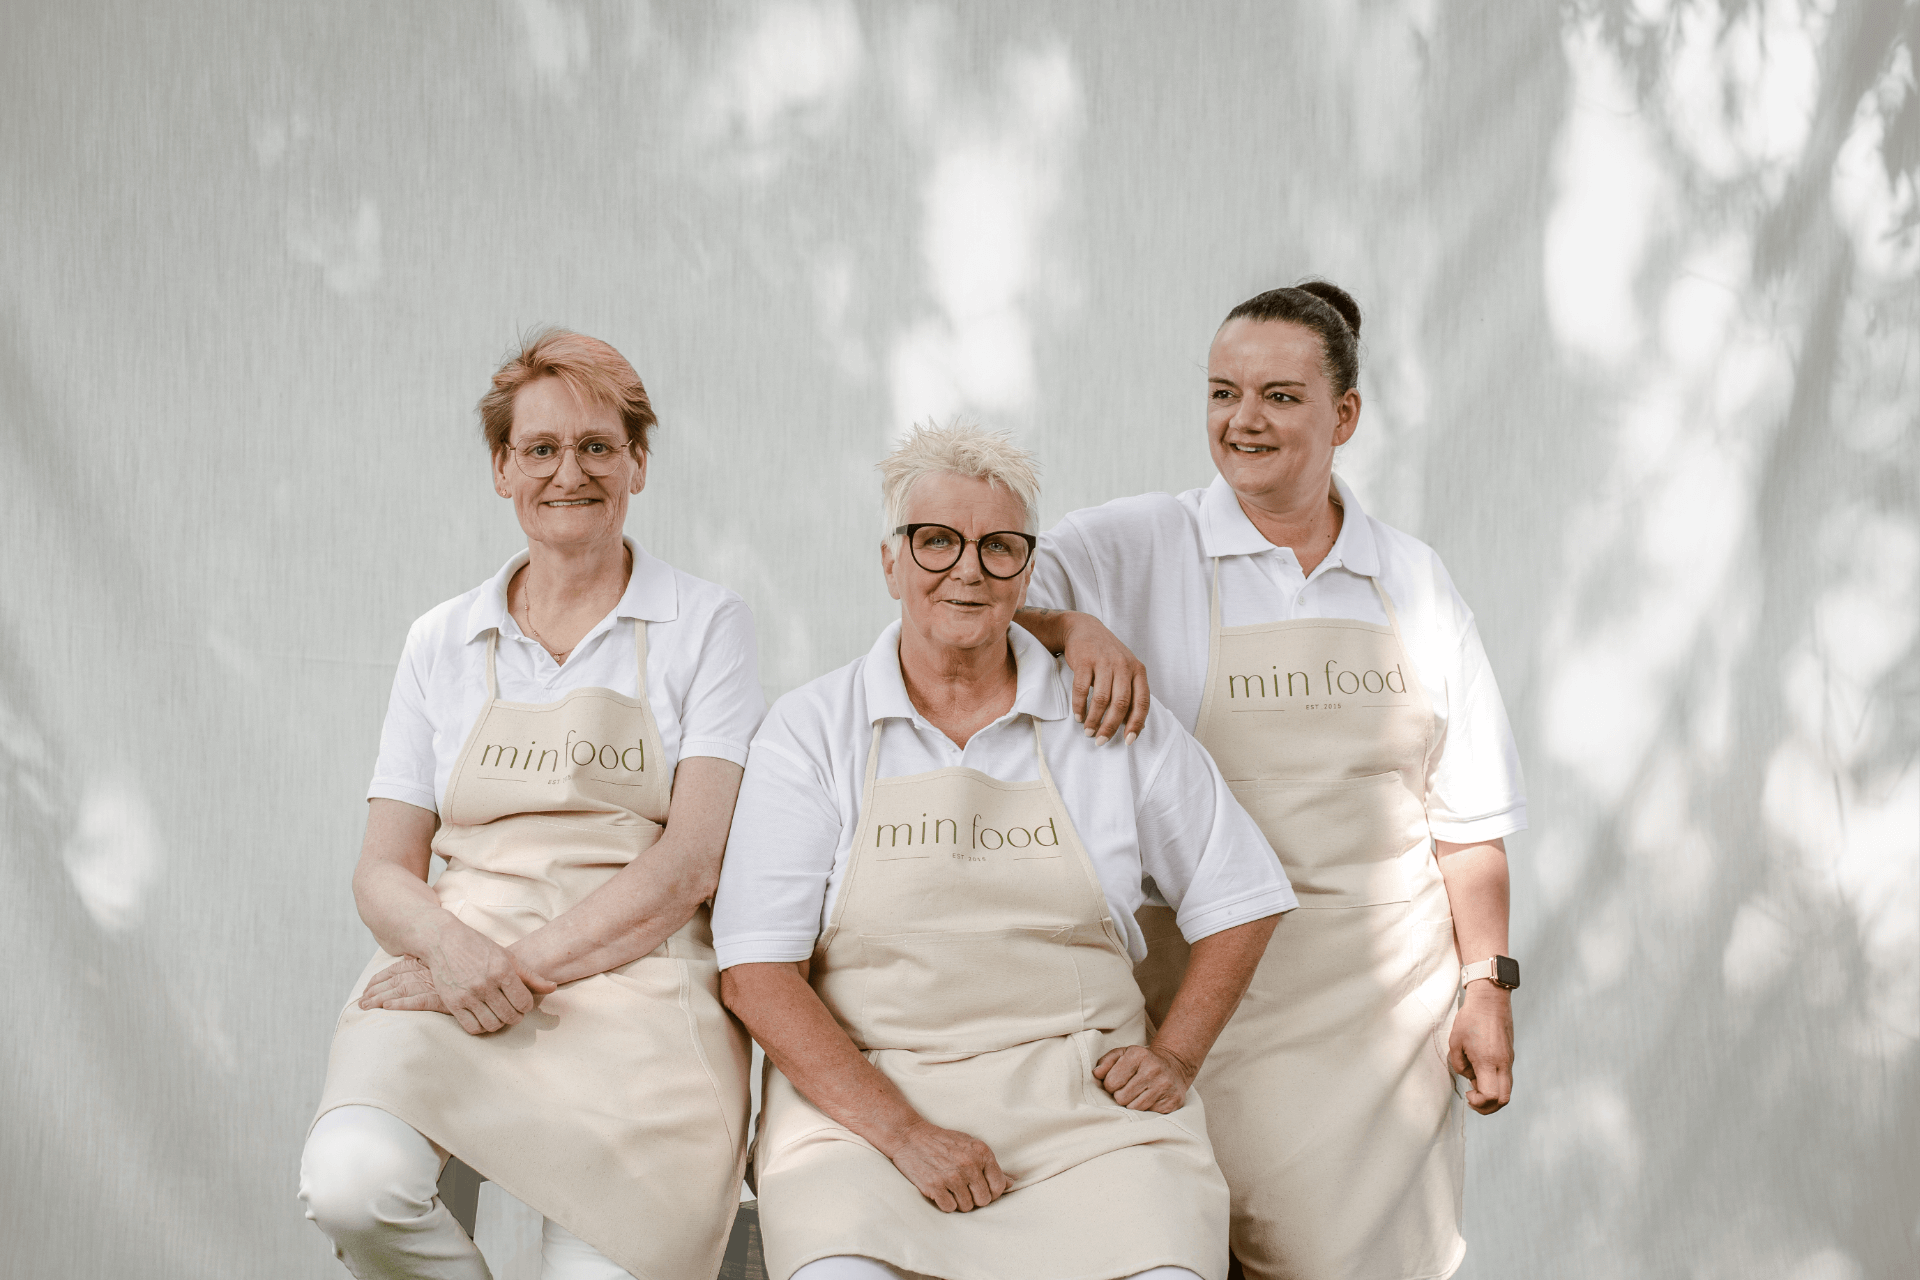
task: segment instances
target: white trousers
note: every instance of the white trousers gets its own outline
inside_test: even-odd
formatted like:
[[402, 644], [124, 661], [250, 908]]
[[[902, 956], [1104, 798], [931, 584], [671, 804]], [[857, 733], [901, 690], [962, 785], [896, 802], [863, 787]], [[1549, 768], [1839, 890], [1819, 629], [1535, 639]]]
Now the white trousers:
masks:
[[[854, 1255], [839, 1255], [820, 1259], [804, 1265], [794, 1272], [790, 1280], [937, 1280], [917, 1273], [909, 1273], [872, 1258]], [[1185, 1268], [1173, 1266], [1160, 1266], [1138, 1273], [1123, 1280], [1201, 1280], [1196, 1274]]]
[[[302, 1155], [299, 1192], [308, 1216], [333, 1242], [336, 1255], [358, 1280], [493, 1280], [483, 1257], [437, 1195], [437, 1181], [449, 1153], [388, 1112], [369, 1106], [343, 1106], [325, 1113], [313, 1127]], [[546, 1219], [542, 1239], [542, 1280], [631, 1280], [630, 1275], [572, 1233]]]

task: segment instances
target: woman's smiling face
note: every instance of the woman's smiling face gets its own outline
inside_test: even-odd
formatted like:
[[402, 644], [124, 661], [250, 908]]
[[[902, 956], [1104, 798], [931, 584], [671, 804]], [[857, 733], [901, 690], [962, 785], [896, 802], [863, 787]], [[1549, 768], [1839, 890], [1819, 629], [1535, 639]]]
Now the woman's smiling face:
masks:
[[1240, 317], [1223, 325], [1213, 341], [1208, 362], [1208, 442], [1217, 470], [1240, 497], [1308, 498], [1327, 491], [1334, 448], [1349, 439], [1358, 423], [1359, 401], [1357, 390], [1335, 395], [1326, 375], [1321, 338], [1306, 326], [1282, 321], [1256, 321]]
[[1005, 641], [1007, 630], [1024, 597], [1032, 569], [1032, 560], [1012, 579], [999, 579], [983, 573], [975, 541], [986, 532], [1026, 529], [1027, 512], [1019, 496], [984, 479], [949, 473], [922, 476], [912, 487], [905, 505], [905, 523], [936, 523], [947, 526], [969, 540], [958, 561], [944, 572], [929, 572], [916, 564], [903, 538], [896, 551], [892, 539], [882, 546], [882, 564], [891, 595], [901, 601], [903, 628], [936, 647], [970, 649]]
[[[620, 538], [629, 499], [645, 487], [646, 455], [630, 450], [621, 417], [614, 409], [580, 399], [562, 379], [549, 376], [530, 381], [515, 396], [509, 447], [494, 456], [496, 489], [512, 500], [520, 524], [530, 540], [554, 547], [577, 547]], [[541, 479], [527, 475], [515, 451], [546, 443], [559, 451], [559, 464], [553, 475]], [[580, 450], [593, 447], [595, 441], [608, 442], [621, 458], [610, 474], [589, 476], [579, 464]]]

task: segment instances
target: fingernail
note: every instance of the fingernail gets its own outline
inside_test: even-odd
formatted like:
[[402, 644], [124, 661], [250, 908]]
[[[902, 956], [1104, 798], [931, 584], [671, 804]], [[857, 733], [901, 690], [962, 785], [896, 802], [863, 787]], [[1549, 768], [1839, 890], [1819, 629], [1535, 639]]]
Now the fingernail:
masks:
[[1105, 746], [1111, 739], [1107, 736], [1101, 736], [1096, 739], [1096, 746]]
[[1090, 727], [1084, 727], [1084, 735], [1090, 737], [1094, 735], [1094, 729]]
[[1125, 737], [1125, 742], [1127, 745], [1131, 745], [1136, 741], [1138, 734], [1134, 732], [1129, 732]]

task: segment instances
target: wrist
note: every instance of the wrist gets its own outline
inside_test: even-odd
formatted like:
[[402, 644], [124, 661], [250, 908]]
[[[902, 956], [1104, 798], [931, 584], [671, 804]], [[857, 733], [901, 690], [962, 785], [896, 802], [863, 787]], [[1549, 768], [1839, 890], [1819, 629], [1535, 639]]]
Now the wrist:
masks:
[[891, 1159], [910, 1142], [917, 1131], [931, 1123], [901, 1099], [898, 1112], [891, 1110], [871, 1127], [871, 1132], [863, 1134], [880, 1153]]
[[1469, 1004], [1496, 1004], [1502, 1006], [1511, 1006], [1512, 991], [1502, 987], [1489, 979], [1482, 978], [1470, 981], [1465, 985], [1463, 999]]
[[443, 907], [437, 907], [415, 920], [413, 927], [407, 931], [410, 936], [403, 940], [406, 951], [432, 966], [438, 966], [444, 958], [452, 931], [469, 927]]
[[505, 948], [516, 969], [524, 978], [531, 977], [543, 982], [557, 984], [547, 970], [556, 958], [545, 954], [538, 942], [542, 930], [537, 930]]
[[1183, 1077], [1186, 1084], [1190, 1085], [1197, 1076], [1200, 1064], [1195, 1056], [1182, 1052], [1156, 1038], [1148, 1047], [1153, 1052], [1170, 1062]]
[[1497, 953], [1487, 958], [1461, 967], [1460, 978], [1462, 987], [1469, 987], [1484, 979], [1497, 987], [1507, 991], [1517, 988], [1521, 981], [1519, 964], [1512, 957]]

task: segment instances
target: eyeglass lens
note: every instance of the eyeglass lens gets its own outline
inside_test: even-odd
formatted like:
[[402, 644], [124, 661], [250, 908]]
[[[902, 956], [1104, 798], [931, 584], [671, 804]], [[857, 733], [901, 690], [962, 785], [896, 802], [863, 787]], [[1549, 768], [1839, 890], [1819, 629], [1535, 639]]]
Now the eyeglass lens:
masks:
[[582, 472], [596, 477], [610, 474], [618, 468], [625, 451], [618, 442], [604, 437], [588, 436], [568, 445], [543, 437], [514, 446], [516, 461], [521, 470], [531, 478], [549, 478], [557, 472], [565, 452], [571, 450]]
[[[944, 526], [926, 525], [915, 529], [911, 536], [911, 553], [916, 563], [927, 572], [944, 572], [952, 568], [964, 553], [966, 541], [957, 531]], [[1011, 579], [1024, 568], [1030, 555], [1030, 545], [1024, 538], [1007, 531], [985, 533], [978, 541], [979, 553], [983, 569], [992, 576]]]

